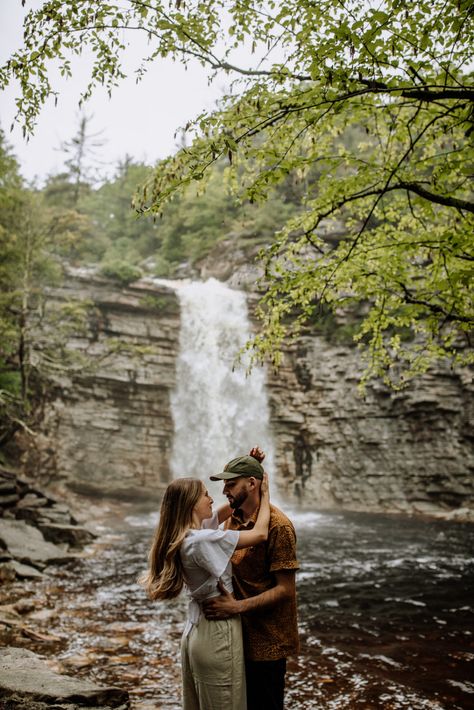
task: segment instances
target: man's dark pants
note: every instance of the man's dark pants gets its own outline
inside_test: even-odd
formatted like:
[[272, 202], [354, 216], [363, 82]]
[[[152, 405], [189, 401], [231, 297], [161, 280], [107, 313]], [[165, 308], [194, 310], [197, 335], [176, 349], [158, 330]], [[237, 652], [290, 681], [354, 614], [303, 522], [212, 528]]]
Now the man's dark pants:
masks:
[[284, 706], [284, 695], [286, 664], [286, 658], [273, 661], [254, 661], [246, 660], [247, 710], [283, 710]]

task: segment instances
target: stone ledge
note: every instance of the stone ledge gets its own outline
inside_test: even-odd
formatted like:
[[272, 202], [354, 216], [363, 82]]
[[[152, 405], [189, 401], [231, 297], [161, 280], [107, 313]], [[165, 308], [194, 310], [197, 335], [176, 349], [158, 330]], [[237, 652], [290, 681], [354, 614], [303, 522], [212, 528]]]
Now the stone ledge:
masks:
[[34, 653], [26, 649], [14, 647], [0, 649], [0, 698], [2, 702], [2, 708], [19, 708], [31, 710], [41, 710], [53, 704], [57, 710], [74, 710], [78, 708], [87, 708], [125, 710], [129, 707], [129, 695], [127, 691], [112, 687], [101, 687], [90, 681], [58, 674], [50, 669], [44, 660]]
[[3, 583], [12, 581], [17, 577], [21, 579], [41, 577], [41, 573], [49, 564], [63, 564], [81, 557], [80, 549], [91, 542], [95, 537], [94, 533], [79, 525], [67, 506], [33, 487], [10, 471], [0, 468], [0, 483], [15, 490], [16, 501], [12, 504], [11, 496], [0, 496], [0, 579]]

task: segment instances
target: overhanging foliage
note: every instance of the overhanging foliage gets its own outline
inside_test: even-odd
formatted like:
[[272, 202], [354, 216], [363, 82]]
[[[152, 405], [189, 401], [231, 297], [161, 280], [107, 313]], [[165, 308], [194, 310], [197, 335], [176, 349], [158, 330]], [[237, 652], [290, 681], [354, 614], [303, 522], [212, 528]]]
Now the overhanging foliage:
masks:
[[[138, 71], [138, 77], [159, 57], [170, 56], [185, 62], [198, 59], [214, 74], [222, 71], [235, 76], [233, 87], [214, 112], [201, 115], [186, 127], [193, 143], [160, 164], [138, 203], [141, 210], [160, 212], [164, 204], [193, 180], [205, 181], [211, 165], [226, 155], [231, 186], [241, 199], [264, 200], [275, 185], [291, 175], [305, 184], [305, 210], [282, 226], [271, 247], [262, 254], [265, 267], [262, 330], [252, 345], [258, 355], [277, 361], [282, 339], [298, 332], [307, 318], [329, 306], [336, 310], [358, 301], [368, 305], [359, 335], [369, 356], [366, 377], [381, 376], [395, 386], [428, 368], [435, 359], [448, 357], [453, 363], [473, 362], [469, 339], [474, 317], [472, 297], [474, 203], [472, 194], [474, 97], [472, 77], [473, 5], [467, 0], [428, 0], [419, 2], [338, 0], [274, 2], [178, 2], [172, 7], [156, 0], [95, 3], [90, 0], [48, 0], [39, 11], [30, 12], [25, 19], [25, 48], [14, 55], [0, 73], [1, 85], [19, 78], [22, 92], [18, 106], [25, 132], [31, 131], [43, 103], [55, 91], [48, 77], [50, 59], [58, 59], [64, 74], [70, 73], [70, 55], [89, 47], [95, 56], [91, 82], [85, 93], [86, 99], [98, 83], [112, 89], [124, 75], [122, 63], [126, 50], [126, 31], [144, 33], [149, 51]], [[243, 46], [253, 50], [253, 66], [237, 66], [233, 53]], [[344, 225], [344, 239], [326, 239], [335, 223]]]

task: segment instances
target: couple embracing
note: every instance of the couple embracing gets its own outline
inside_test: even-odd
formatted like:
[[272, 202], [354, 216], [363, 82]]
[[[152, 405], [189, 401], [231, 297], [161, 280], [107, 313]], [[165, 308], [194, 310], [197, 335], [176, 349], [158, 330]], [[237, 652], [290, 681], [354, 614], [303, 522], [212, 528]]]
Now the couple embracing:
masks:
[[248, 455], [231, 460], [221, 472], [211, 476], [211, 480], [222, 480], [228, 503], [212, 512], [212, 500], [201, 480], [189, 478], [177, 479], [168, 486], [162, 501], [159, 520], [149, 557], [149, 570], [143, 581], [151, 598], [161, 600], [177, 597], [184, 585], [190, 598], [186, 624], [181, 643], [183, 710], [282, 710], [287, 657], [298, 652], [296, 609], [295, 574], [297, 567], [295, 530], [289, 519], [269, 501], [268, 477], [261, 465], [265, 454], [256, 446]]

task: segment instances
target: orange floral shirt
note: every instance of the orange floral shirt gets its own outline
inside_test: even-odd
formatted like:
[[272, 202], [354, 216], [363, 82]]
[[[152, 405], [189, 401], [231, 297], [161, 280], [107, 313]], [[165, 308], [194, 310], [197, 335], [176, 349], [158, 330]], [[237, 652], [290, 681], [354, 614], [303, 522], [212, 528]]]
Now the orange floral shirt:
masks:
[[[252, 597], [270, 589], [276, 585], [275, 572], [287, 570], [297, 570], [299, 566], [296, 556], [296, 536], [293, 524], [279, 509], [271, 505], [268, 541], [252, 547], [236, 550], [232, 556], [234, 593], [237, 599]], [[244, 614], [242, 618], [245, 654], [248, 659], [257, 661], [276, 660], [298, 653], [299, 647], [297, 624], [296, 593], [292, 598], [283, 600], [275, 605]], [[235, 511], [226, 523], [226, 528], [236, 530], [248, 530], [254, 527], [258, 511], [245, 524], [239, 515], [239, 511]]]

